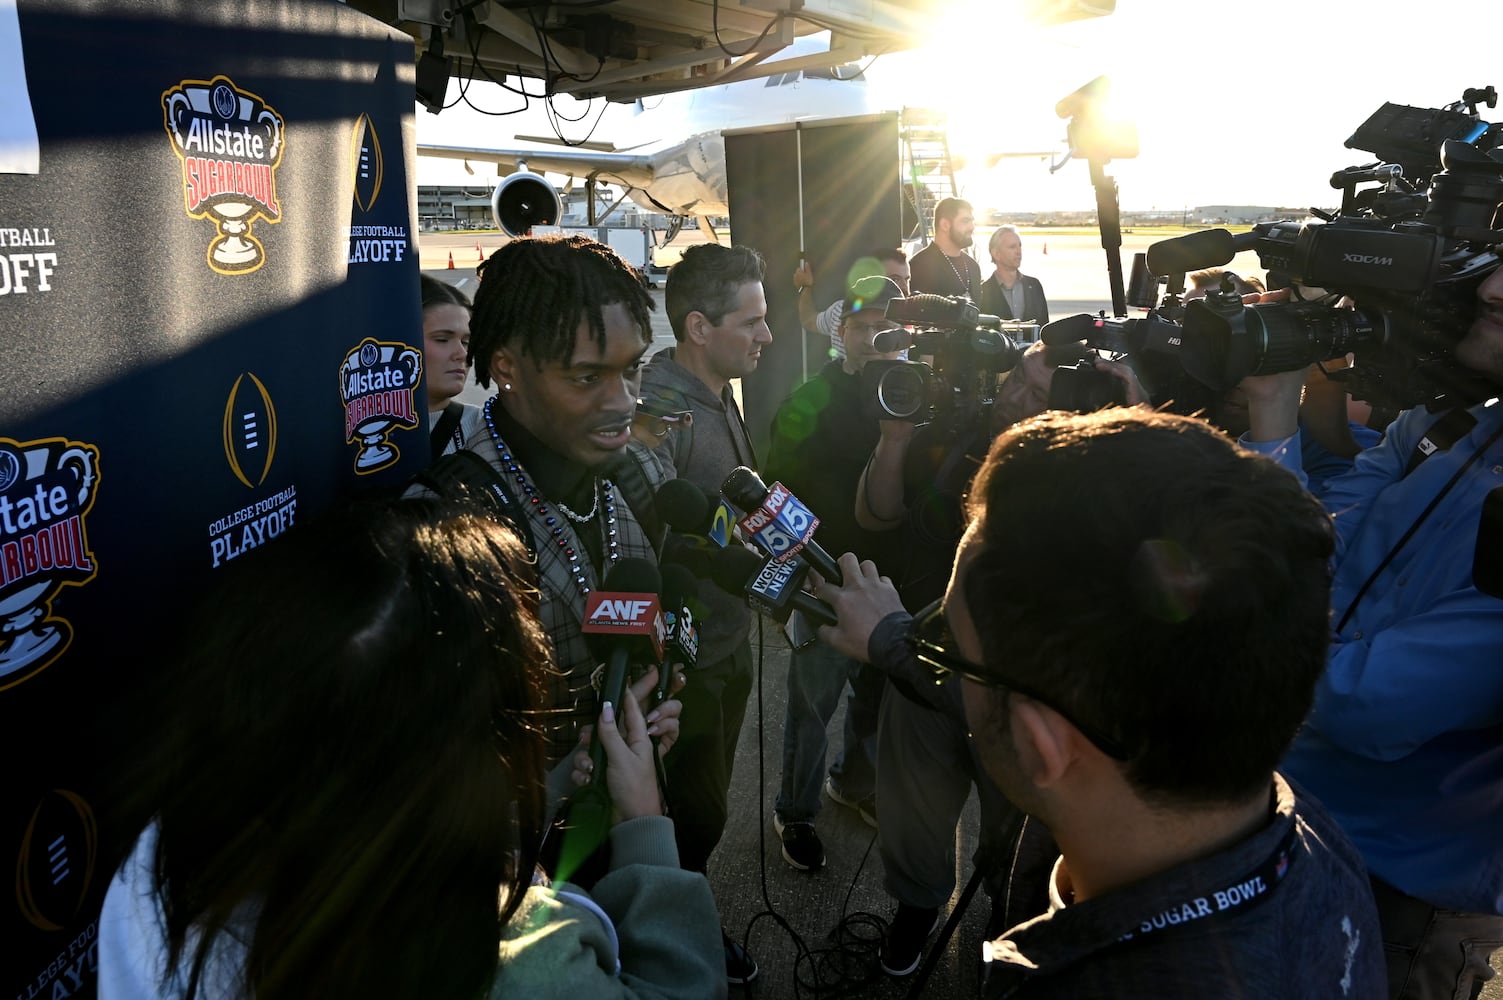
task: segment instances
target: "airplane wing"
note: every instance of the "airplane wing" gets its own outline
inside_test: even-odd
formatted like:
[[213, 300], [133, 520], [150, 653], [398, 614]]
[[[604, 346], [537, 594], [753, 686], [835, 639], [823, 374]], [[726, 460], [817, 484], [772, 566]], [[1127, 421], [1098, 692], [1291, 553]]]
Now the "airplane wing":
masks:
[[651, 171], [651, 157], [638, 154], [572, 147], [565, 150], [444, 146], [418, 144], [417, 155], [485, 163], [490, 162], [515, 166], [518, 160], [524, 160], [530, 170], [581, 176], [594, 174], [625, 175]]
[[599, 141], [569, 142], [556, 136], [536, 136], [520, 134], [514, 137], [519, 141], [571, 149], [582, 149], [606, 152], [626, 152], [637, 149], [641, 149], [655, 144], [651, 142], [643, 142], [628, 146], [622, 146], [606, 141]]

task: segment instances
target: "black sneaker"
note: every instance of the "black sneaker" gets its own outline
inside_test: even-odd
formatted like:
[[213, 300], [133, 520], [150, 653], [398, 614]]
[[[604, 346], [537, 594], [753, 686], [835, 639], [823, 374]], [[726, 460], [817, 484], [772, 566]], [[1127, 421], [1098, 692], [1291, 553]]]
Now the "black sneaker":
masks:
[[891, 976], [902, 977], [912, 974], [920, 963], [927, 940], [941, 922], [941, 911], [937, 908], [923, 908], [900, 903], [890, 923], [881, 948], [880, 963], [884, 972]]
[[823, 867], [827, 861], [820, 837], [811, 822], [799, 821], [785, 823], [774, 814], [774, 826], [781, 839], [783, 858], [793, 868], [800, 871], [812, 871]]
[[878, 824], [876, 808], [876, 796], [874, 792], [860, 799], [849, 798], [837, 788], [832, 777], [827, 777], [824, 784], [824, 791], [829, 798], [838, 804], [857, 811], [865, 823], [874, 829], [878, 828]]
[[744, 984], [752, 981], [759, 975], [759, 966], [745, 949], [722, 929], [727, 979], [730, 984]]

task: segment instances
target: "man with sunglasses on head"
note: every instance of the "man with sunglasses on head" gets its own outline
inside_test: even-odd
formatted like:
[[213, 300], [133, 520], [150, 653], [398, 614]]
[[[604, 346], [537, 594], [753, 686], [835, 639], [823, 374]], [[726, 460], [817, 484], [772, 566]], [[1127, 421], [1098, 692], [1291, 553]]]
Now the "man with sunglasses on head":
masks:
[[1014, 997], [1132, 996], [1371, 997], [1383, 994], [1384, 974], [1376, 914], [1361, 858], [1321, 806], [1274, 771], [1310, 707], [1325, 660], [1333, 528], [1317, 502], [1274, 462], [1240, 449], [1208, 424], [1191, 418], [1120, 407], [1089, 415], [1050, 413], [1012, 426], [995, 440], [968, 498], [968, 524], [942, 601], [911, 618], [873, 565], [842, 555], [843, 586], [822, 584], [815, 592], [834, 606], [840, 625], [820, 630], [830, 644], [907, 677], [927, 670], [968, 723], [986, 772], [1029, 817], [1016, 841], [1003, 933], [983, 945], [983, 995]]

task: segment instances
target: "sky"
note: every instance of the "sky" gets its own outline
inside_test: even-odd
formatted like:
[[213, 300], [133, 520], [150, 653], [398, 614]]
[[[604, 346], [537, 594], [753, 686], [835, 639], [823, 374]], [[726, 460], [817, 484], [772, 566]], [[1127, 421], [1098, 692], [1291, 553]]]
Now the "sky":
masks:
[[[1465, 87], [1503, 86], [1503, 0], [1432, 0], [1399, 17], [1397, 4], [1344, 4], [1334, 0], [1269, 0], [1239, 5], [1184, 0], [1120, 0], [1109, 17], [1039, 28], [1020, 25], [1011, 0], [957, 0], [934, 26], [934, 40], [915, 50], [878, 56], [866, 72], [872, 92], [882, 107], [933, 106], [948, 112], [952, 151], [968, 154], [1064, 148], [1065, 122], [1054, 115], [1055, 102], [1100, 75], [1111, 80], [1109, 115], [1136, 123], [1140, 155], [1108, 163], [1124, 210], [1171, 210], [1215, 204], [1335, 207], [1341, 198], [1328, 184], [1332, 171], [1375, 159], [1342, 143], [1385, 102], [1437, 108], [1459, 99]], [[992, 169], [968, 168], [960, 178], [962, 193], [979, 207], [1006, 211], [1093, 210], [1095, 198], [1086, 163], [1072, 161], [1051, 175], [1047, 161], [1006, 158]], [[417, 114], [419, 141], [505, 145], [518, 133], [547, 133], [550, 127], [536, 106], [526, 114], [482, 122], [472, 113]], [[556, 102], [567, 114], [589, 113], [580, 124], [559, 123], [571, 138], [581, 136], [606, 103], [597, 99], [588, 109], [581, 102]], [[474, 96], [496, 110], [522, 102], [492, 87]], [[597, 139], [630, 118], [629, 108], [607, 107]], [[437, 183], [435, 160], [421, 160], [419, 183]], [[1503, 108], [1482, 108], [1483, 119], [1503, 122]]]

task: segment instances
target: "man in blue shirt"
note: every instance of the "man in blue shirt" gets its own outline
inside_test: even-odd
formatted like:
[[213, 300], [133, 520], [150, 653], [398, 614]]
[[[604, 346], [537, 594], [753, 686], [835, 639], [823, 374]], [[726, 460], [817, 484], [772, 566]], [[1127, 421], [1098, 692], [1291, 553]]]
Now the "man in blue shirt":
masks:
[[[1370, 870], [1382, 922], [1392, 998], [1475, 997], [1492, 974], [1488, 956], [1503, 943], [1503, 403], [1495, 398], [1437, 413], [1419, 407], [1398, 417], [1380, 445], [1358, 454], [1352, 472], [1328, 481], [1322, 499], [1339, 529], [1332, 595], [1334, 629], [1328, 662], [1309, 721], [1281, 768], [1321, 799], [1361, 851]], [[1275, 457], [1300, 475], [1297, 418], [1303, 371], [1248, 379], [1250, 429], [1242, 444]], [[1503, 267], [1479, 285], [1476, 317], [1454, 352], [1457, 360], [1503, 392]]]

